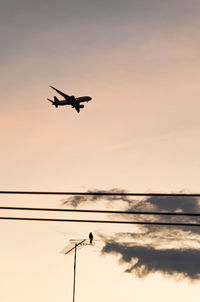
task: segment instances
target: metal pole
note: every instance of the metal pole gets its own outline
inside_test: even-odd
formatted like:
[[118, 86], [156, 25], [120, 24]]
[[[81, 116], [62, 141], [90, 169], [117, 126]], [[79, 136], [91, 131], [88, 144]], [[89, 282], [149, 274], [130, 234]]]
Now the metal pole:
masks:
[[75, 302], [75, 288], [76, 274], [76, 258], [77, 246], [75, 243], [75, 247], [74, 262], [74, 276], [73, 291], [73, 302]]
[[76, 261], [77, 247], [80, 245], [85, 241], [87, 240], [85, 239], [83, 240], [77, 244], [73, 245], [75, 246], [69, 250], [64, 254], [68, 254], [69, 253], [73, 250], [75, 250], [74, 257], [74, 274], [73, 289], [73, 302], [75, 302], [75, 289], [76, 273]]

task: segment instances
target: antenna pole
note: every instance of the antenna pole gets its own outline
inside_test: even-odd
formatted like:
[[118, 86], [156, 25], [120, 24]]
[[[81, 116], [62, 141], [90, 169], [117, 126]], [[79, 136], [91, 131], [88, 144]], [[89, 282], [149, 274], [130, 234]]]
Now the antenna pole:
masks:
[[76, 274], [76, 258], [77, 246], [75, 243], [75, 247], [74, 262], [74, 276], [73, 291], [73, 302], [75, 302], [75, 288]]
[[73, 290], [73, 302], [75, 302], [75, 290], [76, 274], [76, 260], [77, 248], [78, 246], [83, 244], [84, 241], [85, 243], [86, 239], [83, 240], [78, 243], [75, 243], [74, 247], [69, 250], [66, 252], [64, 253], [67, 254], [74, 250], [75, 251], [74, 256], [74, 275]]
[[77, 247], [80, 245], [85, 241], [87, 240], [85, 239], [83, 240], [77, 244], [75, 244], [74, 248], [71, 249], [64, 254], [67, 254], [74, 249], [75, 253], [74, 254], [74, 275], [73, 290], [73, 302], [75, 302], [75, 290], [76, 274], [76, 261]]

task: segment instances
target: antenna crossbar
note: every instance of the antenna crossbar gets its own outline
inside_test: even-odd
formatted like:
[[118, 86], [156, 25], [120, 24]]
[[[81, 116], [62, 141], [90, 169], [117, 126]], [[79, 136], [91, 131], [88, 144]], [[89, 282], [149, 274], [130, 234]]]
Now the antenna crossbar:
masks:
[[80, 242], [76, 244], [76, 242], [74, 246], [74, 247], [67, 251], [65, 254], [69, 254], [70, 252], [74, 250], [80, 245], [87, 240], [85, 239]]

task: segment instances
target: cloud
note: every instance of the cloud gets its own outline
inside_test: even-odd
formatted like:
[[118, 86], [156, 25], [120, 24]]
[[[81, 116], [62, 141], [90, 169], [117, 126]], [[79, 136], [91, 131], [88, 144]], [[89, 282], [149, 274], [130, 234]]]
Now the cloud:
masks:
[[[159, 272], [165, 275], [172, 276], [179, 278], [188, 278], [192, 280], [200, 280], [200, 265], [198, 265], [200, 258], [200, 229], [197, 227], [174, 227], [145, 225], [144, 227], [139, 227], [139, 232], [135, 233], [117, 233], [110, 239], [104, 238], [105, 245], [102, 251], [103, 254], [109, 253], [114, 254], [118, 254], [122, 257], [120, 262], [128, 264], [126, 272], [135, 274], [141, 278], [155, 272]], [[194, 197], [180, 197], [176, 196], [172, 197], [160, 196], [162, 197], [148, 197], [133, 205], [128, 204], [126, 211], [151, 211], [164, 212], [162, 211], [177, 212], [200, 213], [200, 207], [198, 198]], [[155, 216], [143, 216], [133, 218], [142, 221], [184, 222], [199, 223], [199, 217]], [[129, 263], [135, 261], [133, 265]]]
[[147, 199], [145, 201], [146, 204], [151, 204], [151, 205], [156, 207], [157, 209], [169, 211], [179, 211], [177, 210], [188, 212], [196, 212], [200, 210], [200, 208], [198, 198], [194, 197], [183, 197], [177, 196], [173, 197], [165, 196], [158, 197], [160, 196], [156, 197], [150, 197]]
[[[115, 242], [110, 242], [105, 245], [102, 251], [103, 254], [107, 253], [118, 254], [121, 256], [120, 261], [124, 263], [128, 264], [128, 269], [127, 267], [126, 272], [131, 273], [135, 273], [139, 278], [144, 277], [153, 272], [160, 272], [167, 275], [172, 275], [178, 278], [185, 277], [194, 280], [200, 279], [200, 250], [194, 249], [156, 249], [152, 247], [148, 246], [147, 247], [141, 246], [128, 246], [124, 244], [119, 244]], [[136, 260], [134, 264], [129, 264], [134, 261], [132, 260]]]
[[[146, 211], [167, 212], [174, 213], [178, 212], [193, 213], [200, 213], [200, 205], [198, 197], [184, 196], [186, 197], [174, 196], [171, 197], [167, 196], [153, 196], [144, 199], [138, 203], [127, 207], [127, 211]], [[166, 222], [170, 222], [193, 223], [200, 223], [200, 217], [185, 216], [179, 217], [181, 216], [167, 216], [169, 215], [163, 216], [146, 216], [142, 215], [139, 220], [147, 221], [151, 220], [152, 221], [161, 222], [159, 221]], [[200, 229], [193, 227], [183, 227], [179, 226], [177, 229], [185, 230], [186, 232], [190, 230], [192, 233], [196, 233], [200, 234]], [[159, 228], [163, 227], [149, 226], [146, 228], [152, 233]]]
[[[137, 227], [138, 231], [130, 232], [122, 232], [113, 234], [110, 238], [102, 234], [101, 237], [104, 242], [104, 246], [102, 250], [102, 254], [109, 254], [120, 255], [120, 263], [127, 264], [126, 272], [135, 274], [137, 277], [142, 278], [152, 273], [158, 272], [168, 276], [172, 276], [178, 279], [187, 278], [191, 280], [200, 280], [200, 227], [187, 227], [142, 225]], [[200, 204], [198, 198], [187, 196], [183, 197], [177, 196], [152, 196], [136, 201], [127, 196], [100, 196], [76, 196], [68, 198], [63, 202], [63, 205], [71, 205], [75, 207], [104, 201], [106, 205], [119, 203], [125, 211], [146, 211], [167, 212], [174, 213], [179, 212], [200, 213]], [[113, 214], [108, 216], [109, 218], [116, 219], [138, 221], [177, 222], [200, 223], [199, 217], [172, 216], [140, 215], [133, 215]], [[94, 190], [87, 192], [124, 193], [127, 191], [115, 188], [107, 191]]]
[[[76, 208], [77, 206], [90, 203], [95, 203], [101, 200], [102, 201], [103, 200], [109, 205], [111, 201], [113, 202], [120, 201], [125, 203], [126, 204], [132, 204], [133, 200], [130, 197], [126, 196], [116, 196], [112, 195], [108, 196], [96, 195], [85, 195], [81, 196], [73, 196], [66, 199], [62, 201], [62, 204], [65, 205], [70, 205]], [[126, 191], [121, 189], [113, 188], [114, 189], [106, 190], [100, 190], [96, 189], [92, 190], [88, 190], [87, 193], [93, 193], [91, 192], [98, 193], [126, 193]]]

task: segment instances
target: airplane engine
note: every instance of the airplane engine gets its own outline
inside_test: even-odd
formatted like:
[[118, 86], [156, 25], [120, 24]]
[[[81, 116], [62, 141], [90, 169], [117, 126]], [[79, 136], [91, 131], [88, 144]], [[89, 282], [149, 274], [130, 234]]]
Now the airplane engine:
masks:
[[79, 105], [79, 108], [84, 108], [84, 105]]

